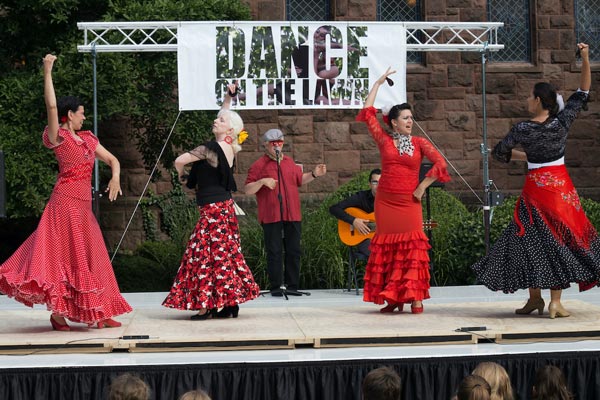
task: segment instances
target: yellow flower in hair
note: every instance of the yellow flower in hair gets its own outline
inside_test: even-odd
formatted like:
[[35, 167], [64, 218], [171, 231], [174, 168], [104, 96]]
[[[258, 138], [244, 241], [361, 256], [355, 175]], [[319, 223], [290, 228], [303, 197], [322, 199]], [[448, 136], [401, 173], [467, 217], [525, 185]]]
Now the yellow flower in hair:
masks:
[[238, 136], [238, 143], [241, 145], [248, 137], [248, 133], [244, 130], [241, 130]]

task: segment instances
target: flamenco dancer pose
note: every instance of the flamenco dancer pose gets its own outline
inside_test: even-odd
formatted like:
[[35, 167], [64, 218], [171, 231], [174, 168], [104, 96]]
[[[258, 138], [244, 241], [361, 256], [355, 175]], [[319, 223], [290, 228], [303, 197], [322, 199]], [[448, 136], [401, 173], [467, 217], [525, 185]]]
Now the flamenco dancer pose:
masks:
[[[196, 190], [196, 199], [200, 217], [192, 233], [170, 292], [164, 301], [162, 306], [183, 310], [198, 310], [198, 314], [192, 316], [191, 320], [204, 320], [217, 317], [222, 318], [237, 317], [240, 304], [257, 297], [260, 291], [246, 262], [241, 251], [239, 228], [231, 192], [237, 190], [232, 170], [235, 154], [241, 150], [241, 143], [247, 138], [247, 133], [243, 130], [243, 121], [237, 113], [229, 110], [232, 96], [236, 91], [236, 85], [229, 85], [229, 92], [226, 96], [223, 106], [213, 124], [215, 139], [179, 156], [174, 162], [181, 182], [185, 182], [188, 188]], [[184, 165], [193, 163], [189, 176], [184, 174]]]
[[[443, 157], [426, 138], [411, 136], [413, 121], [411, 106], [406, 103], [393, 106], [384, 118], [392, 132], [388, 133], [382, 128], [376, 117], [377, 110], [373, 106], [379, 88], [394, 71], [388, 70], [376, 81], [356, 119], [367, 123], [368, 128], [378, 147], [381, 155], [382, 170], [375, 200], [375, 215], [377, 229], [370, 246], [371, 253], [366, 266], [363, 301], [383, 304], [385, 300], [389, 304], [380, 310], [383, 313], [393, 312], [396, 308], [402, 311], [404, 303], [411, 303], [411, 313], [423, 313], [422, 300], [429, 298], [429, 246], [428, 238], [423, 231], [421, 199], [427, 187], [437, 180], [446, 182], [450, 180]], [[424, 156], [434, 164], [423, 180], [419, 182], [420, 165]]]
[[114, 201], [121, 192], [120, 183], [120, 165], [117, 159], [101, 145], [91, 131], [80, 131], [85, 118], [83, 105], [74, 97], [64, 97], [56, 100], [51, 73], [56, 56], [49, 54], [44, 58], [44, 95], [47, 111], [48, 125], [43, 133], [43, 144], [54, 151], [59, 167], [57, 181], [36, 230], [0, 268], [0, 291], [31, 308], [35, 304], [45, 304], [51, 313], [50, 321], [54, 330], [70, 331], [65, 319], [90, 325], [97, 324], [97, 328], [122, 326], [111, 317], [132, 311], [130, 307], [120, 294], [99, 226], [92, 211], [90, 183], [94, 162], [96, 157], [110, 166], [113, 174], [107, 189], [110, 201]]
[[[550, 318], [570, 316], [561, 303], [561, 290], [569, 287], [571, 282], [578, 282], [582, 291], [597, 285], [600, 278], [600, 242], [596, 231], [587, 218], [581, 206], [579, 198], [564, 165], [564, 157], [567, 137], [570, 126], [587, 102], [591, 81], [588, 44], [579, 43], [577, 47], [582, 59], [580, 87], [564, 104], [561, 97], [550, 84], [543, 82], [535, 84], [527, 103], [532, 119], [514, 125], [505, 138], [496, 145], [492, 153], [497, 160], [507, 163], [511, 160], [527, 161], [529, 170], [524, 187], [515, 209], [513, 219], [486, 257], [472, 266], [480, 282], [490, 289], [511, 293], [519, 289], [529, 288], [529, 299], [523, 308], [515, 310], [517, 314], [528, 314], [535, 310], [541, 315], [546, 305], [541, 295], [541, 289], [551, 289], [551, 299], [548, 310]], [[514, 150], [519, 144], [524, 151]]]

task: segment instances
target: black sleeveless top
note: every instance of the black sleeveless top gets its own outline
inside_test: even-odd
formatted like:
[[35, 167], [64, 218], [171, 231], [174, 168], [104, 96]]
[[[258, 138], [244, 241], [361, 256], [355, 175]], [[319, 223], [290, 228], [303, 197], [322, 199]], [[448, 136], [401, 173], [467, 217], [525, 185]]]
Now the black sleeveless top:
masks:
[[211, 166], [208, 161], [204, 159], [194, 162], [191, 169], [187, 183], [187, 187], [196, 191], [196, 202], [199, 207], [208, 204], [227, 200], [232, 198], [231, 192], [237, 190], [232, 170], [229, 166], [227, 158], [219, 144], [215, 141], [210, 141], [203, 144], [207, 150], [216, 154], [218, 162], [216, 167]]

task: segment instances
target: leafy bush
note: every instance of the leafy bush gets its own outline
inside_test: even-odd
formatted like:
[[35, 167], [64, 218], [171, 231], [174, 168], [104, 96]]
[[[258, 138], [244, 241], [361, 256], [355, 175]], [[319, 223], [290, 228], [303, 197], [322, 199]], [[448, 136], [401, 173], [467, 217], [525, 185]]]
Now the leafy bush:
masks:
[[[41, 60], [46, 53], [51, 52], [58, 56], [53, 75], [57, 96], [77, 95], [86, 105], [88, 120], [84, 128], [91, 129], [93, 80], [91, 56], [78, 53], [77, 47], [82, 41], [82, 32], [75, 26], [78, 21], [151, 21], [178, 20], [247, 20], [251, 17], [249, 7], [242, 0], [75, 0], [57, 1], [9, 0], [0, 7], [0, 124], [0, 149], [6, 154], [7, 214], [12, 218], [40, 215], [55, 181], [57, 168], [52, 152], [44, 148], [41, 142], [41, 133], [46, 125]], [[177, 116], [177, 88], [176, 53], [155, 53], [97, 54], [98, 121], [102, 122], [114, 116], [125, 116], [130, 118], [142, 154], [147, 166], [153, 166]], [[175, 149], [195, 147], [209, 136], [214, 112], [198, 112], [182, 113], [161, 161], [164, 167], [170, 168], [175, 157]]]
[[132, 255], [125, 255], [121, 254], [117, 255], [113, 261], [113, 267], [121, 292], [143, 292], [166, 291], [170, 289], [179, 266], [182, 254], [182, 248], [171, 241], [153, 242], [144, 242]]

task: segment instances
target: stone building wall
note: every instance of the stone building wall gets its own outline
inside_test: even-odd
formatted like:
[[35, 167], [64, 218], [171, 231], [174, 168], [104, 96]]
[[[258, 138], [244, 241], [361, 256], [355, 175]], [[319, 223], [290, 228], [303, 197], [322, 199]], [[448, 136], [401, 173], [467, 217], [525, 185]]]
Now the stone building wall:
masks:
[[[480, 194], [483, 188], [480, 150], [482, 131], [481, 59], [479, 53], [427, 52], [421, 65], [409, 65], [407, 72], [407, 96], [413, 105], [416, 120], [429, 135], [468, 184]], [[268, 129], [278, 127], [286, 134], [285, 152], [307, 168], [324, 161], [328, 167], [328, 174], [303, 187], [301, 191], [304, 201], [318, 201], [360, 171], [379, 166], [378, 152], [364, 125], [353, 121], [357, 111], [327, 110], [270, 110], [258, 112], [245, 111], [241, 113], [250, 136], [239, 156], [237, 181], [242, 188], [248, 166], [263, 153], [258, 136]], [[490, 148], [505, 135], [512, 124], [527, 117], [526, 100], [534, 83], [541, 80], [553, 82], [566, 97], [579, 86], [579, 65], [574, 61], [575, 25], [572, 0], [547, 0], [536, 2], [532, 25], [534, 62], [517, 64], [487, 64], [487, 126]], [[571, 128], [566, 159], [573, 180], [581, 195], [600, 200], [600, 186], [597, 179], [600, 166], [600, 153], [597, 149], [599, 132], [600, 104], [595, 100], [600, 81], [599, 66], [592, 64], [592, 103]], [[423, 0], [425, 21], [486, 21], [486, 0]], [[122, 154], [124, 190], [128, 196], [139, 193], [148, 176], [131, 142], [125, 138], [123, 142], [113, 142]], [[517, 194], [522, 186], [526, 167], [523, 163], [512, 162], [507, 165], [490, 160], [490, 176], [500, 191]], [[376, 20], [376, 0], [332, 0], [334, 20]], [[285, 20], [285, 0], [248, 0], [254, 20]], [[122, 213], [103, 212], [102, 224], [111, 242], [137, 199], [127, 197]], [[477, 202], [455, 171], [450, 171], [454, 181], [446, 185], [446, 189], [455, 193], [468, 202]], [[243, 206], [252, 207], [255, 198], [239, 194], [236, 198]], [[128, 247], [143, 239], [141, 234], [132, 233], [126, 241]], [[152, 187], [156, 191], [168, 190], [169, 182], [160, 182]], [[138, 219], [134, 225], [138, 229], [142, 225]], [[422, 135], [416, 127], [414, 135]], [[110, 210], [111, 204], [102, 210]]]

